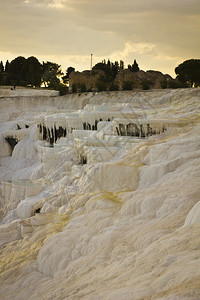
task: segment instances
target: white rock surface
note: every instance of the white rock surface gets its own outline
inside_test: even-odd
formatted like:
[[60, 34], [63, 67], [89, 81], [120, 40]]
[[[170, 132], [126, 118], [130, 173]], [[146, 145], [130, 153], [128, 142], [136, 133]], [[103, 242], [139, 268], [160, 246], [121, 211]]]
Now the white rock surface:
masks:
[[[182, 300], [199, 299], [200, 257], [200, 127], [200, 89], [165, 90], [99, 93], [94, 95], [90, 93], [58, 97], [52, 90], [51, 94], [27, 90], [6, 91], [0, 89], [0, 147], [0, 177], [1, 181], [0, 200], [1, 207], [0, 242], [1, 273], [0, 288], [1, 299], [32, 300], [38, 299], [97, 300], [139, 300], [143, 299]], [[159, 120], [159, 124], [167, 124], [167, 131], [144, 139], [131, 136], [118, 136], [114, 126], [122, 118], [125, 125], [135, 118], [139, 120]], [[51, 147], [47, 141], [42, 141], [37, 128], [38, 122], [53, 130], [61, 126], [69, 129], [67, 136], [57, 140]], [[19, 137], [19, 141], [12, 152], [4, 137], [6, 132]], [[83, 130], [82, 122], [91, 122], [94, 126], [96, 118], [103, 119], [98, 124], [96, 130]], [[81, 158], [86, 158], [87, 164], [80, 164]]]

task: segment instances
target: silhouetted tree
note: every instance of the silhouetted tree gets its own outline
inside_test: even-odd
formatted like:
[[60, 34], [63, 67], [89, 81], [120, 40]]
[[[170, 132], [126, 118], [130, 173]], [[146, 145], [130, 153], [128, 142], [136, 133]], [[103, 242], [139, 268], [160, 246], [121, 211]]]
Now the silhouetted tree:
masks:
[[4, 84], [4, 79], [3, 74], [4, 68], [3, 63], [1, 60], [0, 67], [0, 85], [3, 84]]
[[0, 74], [0, 84], [3, 85], [9, 85], [10, 83], [9, 68], [9, 64], [8, 59], [5, 66], [5, 69], [2, 62], [2, 64], [0, 64], [1, 65], [0, 68], [1, 69]]
[[8, 60], [7, 59], [5, 66], [5, 72], [8, 73], [10, 72], [10, 64]]
[[[0, 81], [1, 84], [10, 85], [8, 84], [16, 85], [20, 85], [25, 86], [30, 85], [35, 87], [39, 87], [42, 81], [46, 87], [54, 88], [59, 90], [61, 94], [67, 92], [67, 86], [66, 88], [60, 85], [60, 78], [63, 74], [61, 70], [61, 66], [55, 63], [51, 62], [44, 62], [41, 64], [36, 57], [32, 56], [27, 59], [21, 56], [20, 56], [11, 61], [11, 63], [7, 60], [5, 65], [4, 72], [1, 72]], [[75, 68], [70, 67], [68, 70], [70, 73]], [[3, 66], [0, 62], [0, 70], [3, 70]]]
[[112, 75], [113, 79], [115, 79], [119, 71], [119, 65], [118, 61], [115, 61], [114, 65], [112, 62], [111, 67]]
[[200, 86], [200, 59], [189, 59], [191, 60], [187, 60], [182, 63], [175, 68], [175, 72], [179, 81], [189, 87], [196, 87]]
[[75, 71], [75, 68], [73, 67], [68, 67], [66, 74], [69, 76], [71, 73]]
[[120, 61], [120, 69], [123, 70], [124, 70], [124, 63], [121, 59]]
[[2, 60], [0, 63], [0, 72], [4, 72], [4, 66]]
[[130, 71], [132, 71], [132, 67], [129, 63], [128, 66], [127, 66]]
[[132, 66], [132, 72], [138, 72], [139, 71], [139, 67], [135, 59], [134, 62]]
[[[115, 63], [111, 62], [108, 58], [108, 60], [107, 64], [105, 60], [104, 59], [102, 63], [97, 63], [93, 68], [93, 70], [100, 70], [104, 71], [104, 72], [106, 76], [108, 81], [113, 80], [115, 79], [119, 71], [119, 65], [118, 61], [115, 61]], [[110, 77], [112, 78], [109, 78]]]
[[32, 56], [26, 60], [26, 78], [27, 84], [31, 84], [31, 86], [40, 87], [41, 83], [42, 70], [42, 66], [38, 59]]
[[110, 72], [110, 69], [106, 63], [102, 62], [103, 63], [98, 63], [91, 69], [94, 70], [100, 70], [104, 71], [107, 76]]
[[100, 91], [107, 90], [118, 90], [119, 88], [118, 86], [115, 82], [115, 78], [116, 78], [119, 72], [119, 70], [123, 70], [124, 68], [124, 63], [121, 59], [120, 61], [120, 65], [118, 61], [112, 62], [108, 59], [107, 63], [105, 59], [100, 63], [98, 63], [93, 67], [93, 71], [97, 70], [101, 70], [103, 71], [105, 75], [100, 76], [96, 84], [96, 88]]
[[62, 79], [64, 83], [68, 83], [69, 79], [69, 75], [74, 71], [75, 71], [75, 68], [73, 67], [68, 67], [66, 71], [66, 75], [62, 77]]
[[131, 72], [135, 72], [135, 73], [139, 71], [139, 67], [135, 59], [134, 62], [131, 66], [129, 63], [128, 68]]
[[9, 71], [10, 75], [10, 79], [13, 85], [19, 85], [26, 86], [26, 65], [26, 60], [24, 57], [20, 56], [11, 61], [10, 65], [10, 69]]
[[61, 70], [61, 66], [55, 63], [49, 62], [43, 62], [42, 69], [43, 67], [42, 82], [44, 83], [45, 87], [55, 88], [59, 85], [60, 81], [59, 77], [63, 74]]

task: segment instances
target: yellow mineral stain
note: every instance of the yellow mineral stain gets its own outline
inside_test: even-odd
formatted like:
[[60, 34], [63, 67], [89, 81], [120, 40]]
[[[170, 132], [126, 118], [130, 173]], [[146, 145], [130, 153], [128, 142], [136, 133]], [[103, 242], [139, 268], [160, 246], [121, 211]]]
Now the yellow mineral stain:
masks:
[[33, 225], [32, 228], [33, 229], [32, 233], [25, 234], [24, 238], [20, 240], [8, 243], [1, 249], [0, 254], [0, 276], [7, 272], [13, 270], [20, 268], [28, 262], [32, 260], [36, 260], [38, 252], [46, 241], [52, 236], [57, 233], [61, 231], [66, 224], [69, 218], [67, 215], [63, 215], [43, 213], [43, 214], [38, 215], [28, 219], [26, 219], [26, 223], [30, 223], [35, 219], [43, 219], [43, 225]]

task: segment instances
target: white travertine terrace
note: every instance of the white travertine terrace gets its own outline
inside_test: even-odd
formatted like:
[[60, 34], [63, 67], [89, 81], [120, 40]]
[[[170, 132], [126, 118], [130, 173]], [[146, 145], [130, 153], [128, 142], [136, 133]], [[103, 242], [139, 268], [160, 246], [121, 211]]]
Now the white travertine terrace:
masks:
[[26, 137], [27, 131], [29, 130], [25, 129], [20, 129], [22, 130], [9, 130], [4, 133], [4, 138], [11, 137], [15, 138], [18, 142]]
[[[80, 135], [82, 130], [83, 131], [82, 135], [91, 130], [93, 131], [100, 130], [98, 123], [104, 124], [100, 126], [105, 126], [106, 122], [112, 122], [113, 128], [118, 135], [125, 136], [146, 137], [150, 136], [154, 134], [159, 134], [165, 131], [169, 127], [173, 126], [178, 125], [178, 120], [167, 120], [139, 119], [140, 114], [136, 114], [134, 110], [131, 113], [128, 109], [127, 111], [122, 108], [121, 111], [114, 112], [107, 110], [111, 106], [102, 105], [102, 111], [100, 108], [101, 106], [87, 105], [86, 109], [77, 111], [79, 113], [66, 113], [50, 115], [42, 117], [40, 115], [38, 118], [38, 138], [49, 141], [51, 144], [56, 143], [57, 139], [63, 136], [74, 137], [75, 134], [71, 135], [74, 131]], [[138, 118], [136, 119], [132, 119], [133, 116]], [[116, 108], [119, 110], [119, 107]], [[117, 117], [121, 116], [121, 118]]]
[[[89, 93], [59, 97], [56, 92], [16, 88], [15, 92], [0, 88], [0, 178], [1, 182], [0, 197], [0, 248], [1, 271], [0, 286], [1, 299], [32, 300], [38, 299], [97, 300], [136, 300], [143, 299], [182, 300], [199, 299], [200, 267], [200, 201], [200, 89], [161, 90], [101, 93], [97, 94]], [[16, 139], [12, 151], [6, 137]]]

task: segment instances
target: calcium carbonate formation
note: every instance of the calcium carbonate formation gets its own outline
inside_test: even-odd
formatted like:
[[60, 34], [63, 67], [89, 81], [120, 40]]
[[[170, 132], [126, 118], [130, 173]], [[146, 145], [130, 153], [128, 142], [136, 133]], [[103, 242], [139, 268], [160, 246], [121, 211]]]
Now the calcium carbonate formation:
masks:
[[0, 282], [2, 299], [45, 299], [91, 300], [174, 299], [179, 300], [199, 299], [200, 257], [200, 207], [199, 203], [200, 185], [200, 130], [199, 107], [200, 93], [198, 89], [163, 90], [99, 93], [71, 94], [61, 97], [55, 92], [24, 90], [17, 89], [13, 94], [0, 93], [0, 178], [1, 182], [0, 197], [1, 210], [0, 239], [1, 277]]
[[76, 113], [64, 114], [56, 114], [48, 116], [38, 116], [38, 138], [42, 140], [48, 140], [52, 146], [60, 137], [70, 137], [74, 130], [88, 130], [97, 131], [98, 123], [101, 122], [112, 122], [113, 129], [115, 130], [117, 135], [122, 136], [128, 136], [139, 137], [143, 138], [148, 137], [152, 135], [159, 134], [165, 131], [170, 124], [170, 121], [140, 119], [141, 113], [136, 110], [132, 107], [127, 107], [127, 105], [122, 103], [120, 106], [115, 105], [114, 107], [105, 104], [99, 105], [86, 105], [85, 110], [80, 110]]

